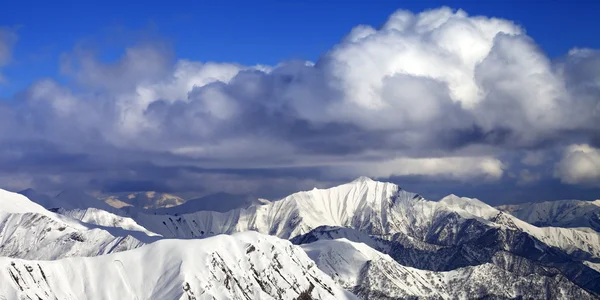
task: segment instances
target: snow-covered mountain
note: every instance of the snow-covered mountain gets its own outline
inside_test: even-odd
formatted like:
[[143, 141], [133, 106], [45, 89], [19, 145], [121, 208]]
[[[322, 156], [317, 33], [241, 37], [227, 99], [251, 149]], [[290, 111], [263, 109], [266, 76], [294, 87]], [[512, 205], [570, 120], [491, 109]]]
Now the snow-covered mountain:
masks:
[[527, 235], [507, 236], [505, 240], [499, 240], [492, 234], [481, 239], [476, 239], [459, 245], [449, 246], [442, 246], [414, 241], [401, 236], [388, 240], [362, 233], [350, 228], [322, 226], [304, 235], [297, 236], [291, 240], [295, 244], [306, 246], [313, 243], [330, 240], [347, 240], [361, 243], [375, 251], [388, 255], [402, 266], [431, 271], [450, 271], [488, 264], [494, 265], [507, 272], [521, 276], [535, 274], [548, 277], [563, 276], [578, 285], [597, 294], [600, 275], [594, 263], [587, 261], [581, 261], [555, 248], [549, 247]]
[[[281, 288], [289, 290], [291, 284], [275, 280], [269, 288], [263, 288], [254, 275], [254, 271], [241, 264], [231, 276], [239, 273], [243, 281], [234, 283], [240, 288], [231, 288], [232, 281], [209, 273], [195, 269], [189, 272], [181, 266], [174, 272], [170, 267], [199, 262], [189, 257], [221, 256], [232, 247], [233, 261], [241, 262], [243, 251], [229, 244], [212, 252], [210, 244], [221, 245], [222, 238], [246, 241], [250, 235], [276, 243], [289, 243], [280, 239], [290, 239], [293, 244], [301, 245], [320, 269], [334, 279], [328, 286], [340, 285], [364, 299], [389, 299], [404, 298], [449, 299], [481, 297], [494, 298], [592, 298], [600, 296], [600, 234], [590, 229], [550, 227], [538, 227], [478, 200], [450, 195], [439, 201], [429, 201], [417, 194], [405, 191], [393, 184], [362, 177], [352, 182], [331, 188], [299, 192], [273, 202], [222, 194], [203, 199], [191, 200], [181, 205], [162, 209], [142, 209], [130, 206], [113, 212], [94, 207], [73, 207], [72, 203], [96, 205], [90, 198], [79, 203], [82, 194], [73, 193], [50, 199], [38, 197], [37, 203], [49, 204], [55, 214], [21, 196], [16, 202], [12, 193], [6, 194], [11, 204], [0, 208], [0, 255], [14, 258], [41, 259], [70, 258], [54, 262], [40, 263], [44, 271], [35, 276], [34, 263], [12, 260], [16, 266], [5, 268], [10, 279], [19, 270], [31, 274], [20, 279], [38, 292], [42, 290], [61, 299], [63, 289], [78, 295], [81, 290], [94, 291], [108, 297], [104, 283], [96, 283], [94, 267], [112, 262], [102, 260], [112, 255], [135, 261], [131, 253], [148, 257], [144, 249], [160, 249], [169, 243], [200, 249], [174, 251], [173, 256], [164, 255], [157, 262], [158, 269], [173, 284], [162, 284], [150, 292], [140, 287], [151, 285], [155, 278], [111, 269], [97, 273], [108, 278], [118, 278], [115, 284], [132, 292], [138, 297], [163, 295], [201, 299], [205, 297], [228, 298], [235, 297], [283, 298], [272, 292]], [[90, 283], [78, 281], [73, 290], [58, 286], [44, 286], [38, 277], [50, 272], [55, 274], [77, 268], [85, 269], [73, 273], [90, 279]], [[292, 266], [291, 276], [283, 274], [282, 278], [306, 278], [306, 270]], [[313, 291], [318, 288], [314, 282], [303, 287]], [[67, 203], [68, 209], [54, 207], [58, 203]], [[292, 258], [292, 262], [303, 265], [302, 259]], [[102, 255], [97, 258], [78, 258], [73, 256], [93, 256]], [[202, 286], [203, 296], [199, 297], [197, 286]], [[226, 260], [226, 269], [235, 270]], [[267, 260], [272, 266], [274, 258], [269, 256]], [[218, 234], [234, 234], [232, 238]], [[199, 237], [206, 240], [188, 241]], [[238, 234], [250, 231], [259, 233]]]
[[527, 299], [596, 299], [593, 295], [580, 288], [561, 275], [545, 276], [533, 273], [524, 275], [507, 271], [493, 264], [488, 263], [444, 272], [435, 272], [402, 266], [389, 256], [377, 251], [363, 243], [356, 243], [343, 238], [332, 240], [321, 240], [302, 246], [310, 258], [314, 260], [319, 268], [329, 275], [340, 285], [364, 299], [405, 299], [409, 298], [430, 299], [487, 299], [491, 298], [512, 299], [520, 297]]
[[[549, 227], [539, 228], [494, 208], [476, 199], [464, 198], [451, 195], [439, 201], [428, 201], [417, 194], [405, 191], [394, 184], [374, 181], [367, 178], [360, 178], [350, 183], [327, 189], [317, 189], [293, 194], [280, 200], [263, 205], [229, 211], [224, 213], [203, 211], [175, 216], [161, 215], [136, 214], [131, 218], [149, 230], [167, 237], [188, 238], [204, 237], [222, 233], [242, 232], [251, 230], [287, 239], [300, 236], [324, 225], [349, 228], [384, 243], [385, 247], [375, 249], [389, 254], [402, 265], [435, 271], [448, 271], [463, 267], [474, 266], [497, 261], [498, 255], [505, 253], [520, 264], [525, 264], [537, 270], [548, 268], [558, 270], [554, 275], [561, 274], [589, 291], [600, 294], [600, 273], [584, 262], [594, 263], [600, 261], [600, 237], [599, 233], [563, 228]], [[516, 265], [497, 262], [497, 266], [507, 271], [513, 272]]]
[[0, 258], [0, 299], [213, 299], [297, 299], [303, 292], [313, 299], [357, 299], [335, 284], [332, 279], [319, 270], [301, 249], [284, 240], [251, 232], [230, 236], [222, 235], [203, 240], [163, 240], [134, 250], [92, 258], [71, 258], [54, 261], [30, 261], [8, 258]]
[[514, 205], [510, 205], [498, 206], [497, 209], [511, 214], [524, 221], [537, 226], [548, 226], [574, 228], [590, 228], [600, 233], [600, 200], [591, 201], [571, 200], [561, 200], [559, 201], [552, 201], [536, 203], [526, 203]]
[[137, 248], [147, 242], [154, 241], [157, 237], [151, 237], [140, 231], [132, 231], [118, 227], [107, 227], [83, 223], [68, 217], [51, 212], [20, 194], [0, 190], [0, 256], [30, 259], [55, 259], [73, 256], [94, 256]]
[[375, 181], [362, 177], [350, 183], [327, 189], [314, 189], [310, 191], [296, 193], [277, 201], [262, 205], [233, 210], [223, 213], [207, 211], [202, 211], [175, 216], [163, 215], [150, 215], [143, 212], [135, 213], [132, 218], [149, 230], [167, 237], [187, 238], [202, 237], [215, 234], [239, 232], [252, 230], [288, 239], [308, 232], [322, 225], [348, 227], [372, 235], [387, 239], [399, 234], [414, 240], [440, 245], [449, 245], [458, 244], [478, 236], [491, 229], [513, 230], [529, 234], [550, 246], [561, 248], [570, 253], [581, 252], [593, 257], [600, 257], [600, 234], [561, 228], [538, 228], [500, 211], [476, 199], [462, 198], [452, 195], [445, 198], [438, 202], [426, 200], [417, 194], [402, 190], [395, 184]]
[[185, 203], [186, 201], [182, 198], [178, 196], [166, 193], [162, 193], [151, 191], [147, 191], [145, 192], [140, 192], [122, 193], [103, 196], [99, 198], [108, 204], [118, 208], [126, 206], [132, 206], [141, 209], [153, 209], [174, 207]]

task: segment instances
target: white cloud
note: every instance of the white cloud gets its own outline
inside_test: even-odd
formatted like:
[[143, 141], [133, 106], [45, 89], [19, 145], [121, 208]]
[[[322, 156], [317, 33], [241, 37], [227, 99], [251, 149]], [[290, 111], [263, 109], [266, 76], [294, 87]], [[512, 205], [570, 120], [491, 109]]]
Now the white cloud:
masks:
[[355, 175], [362, 175], [374, 177], [409, 176], [414, 175], [429, 176], [461, 180], [482, 179], [491, 181], [500, 179], [503, 175], [505, 166], [500, 160], [492, 157], [443, 157], [441, 158], [399, 158], [381, 162], [369, 163], [358, 163], [339, 168], [332, 172], [341, 174], [348, 173]]
[[380, 97], [385, 84], [385, 78], [399, 74], [409, 75], [420, 78], [431, 78], [442, 82], [448, 86], [451, 99], [468, 107], [474, 106], [483, 96], [475, 79], [476, 66], [487, 57], [494, 44], [494, 39], [499, 33], [514, 34], [521, 34], [521, 29], [510, 21], [480, 17], [470, 17], [462, 11], [453, 12], [449, 7], [424, 12], [416, 15], [406, 11], [399, 11], [393, 14], [379, 31], [364, 26], [354, 29], [346, 41], [334, 47], [326, 57], [328, 68], [340, 81], [347, 101], [369, 109], [386, 108], [386, 101]]
[[556, 165], [554, 175], [566, 183], [573, 184], [582, 184], [594, 186], [600, 186], [600, 150], [592, 147], [586, 144], [581, 144], [577, 145], [571, 145], [565, 150], [562, 159]]

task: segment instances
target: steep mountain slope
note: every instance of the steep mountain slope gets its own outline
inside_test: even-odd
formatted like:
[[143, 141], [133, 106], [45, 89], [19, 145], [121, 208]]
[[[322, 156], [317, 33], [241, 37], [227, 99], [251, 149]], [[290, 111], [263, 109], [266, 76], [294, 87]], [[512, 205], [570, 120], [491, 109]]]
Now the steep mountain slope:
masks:
[[322, 240], [302, 246], [310, 258], [314, 260], [319, 268], [329, 275], [339, 284], [364, 299], [404, 299], [408, 298], [431, 299], [455, 299], [459, 298], [470, 299], [478, 298], [513, 299], [517, 297], [539, 299], [595, 299], [594, 296], [578, 287], [561, 275], [551, 276], [544, 276], [536, 274], [521, 275], [506, 271], [493, 264], [484, 264], [476, 266], [462, 268], [446, 272], [435, 272], [406, 267], [399, 264], [389, 256], [376, 251], [365, 244], [352, 242], [346, 239]]
[[558, 201], [552, 201], [536, 203], [526, 203], [514, 205], [510, 205], [498, 206], [497, 209], [508, 213], [524, 221], [537, 226], [547, 226], [575, 228], [580, 227], [586, 227], [594, 230], [600, 232], [600, 200], [592, 201], [570, 200], [562, 200]]
[[255, 198], [251, 196], [230, 194], [221, 192], [203, 197], [189, 200], [181, 205], [165, 208], [149, 210], [143, 213], [152, 214], [174, 215], [187, 214], [202, 211], [226, 212], [232, 210], [240, 208], [247, 208], [253, 205], [259, 205], [268, 204], [269, 200]]
[[[186, 201], [182, 198], [178, 196], [166, 193], [162, 193], [151, 191], [143, 192], [122, 193], [100, 197], [104, 202], [108, 203], [125, 203], [140, 209], [152, 209], [165, 208], [177, 206], [185, 203]], [[118, 208], [124, 207], [122, 204], [118, 204]]]
[[0, 189], [0, 256], [4, 256], [29, 259], [54, 259], [72, 256], [93, 256], [126, 250], [139, 247], [144, 244], [139, 239], [149, 242], [157, 239], [148, 236], [142, 232], [130, 231], [120, 228], [112, 228], [82, 223], [67, 217], [50, 212], [22, 195]]
[[321, 272], [300, 248], [284, 240], [251, 232], [230, 236], [222, 235], [203, 240], [163, 240], [134, 250], [92, 258], [71, 258], [54, 261], [28, 261], [0, 257], [0, 299], [122, 299], [126, 298], [141, 299], [295, 299], [304, 291], [314, 299], [355, 299], [355, 297], [337, 286], [328, 276]]

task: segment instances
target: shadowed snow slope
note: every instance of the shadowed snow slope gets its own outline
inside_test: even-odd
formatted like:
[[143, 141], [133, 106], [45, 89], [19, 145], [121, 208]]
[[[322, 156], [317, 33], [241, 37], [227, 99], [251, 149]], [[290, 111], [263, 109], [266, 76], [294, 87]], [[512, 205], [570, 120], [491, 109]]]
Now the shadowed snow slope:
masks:
[[435, 272], [406, 267], [399, 264], [389, 256], [381, 253], [362, 243], [355, 243], [343, 238], [335, 240], [321, 240], [313, 243], [302, 245], [308, 256], [316, 262], [319, 268], [329, 275], [339, 284], [364, 299], [402, 299], [418, 297], [420, 299], [457, 299], [492, 298], [509, 299], [518, 297], [540, 299], [559, 299], [563, 298], [578, 299], [595, 299], [592, 295], [581, 289], [561, 275], [551, 276], [542, 276], [535, 274], [520, 276], [504, 270], [492, 264], [483, 264], [478, 266], [468, 267], [446, 272]]
[[54, 261], [28, 261], [0, 257], [0, 299], [78, 299], [279, 299], [294, 299], [307, 290], [313, 299], [355, 299], [355, 297], [335, 284], [332, 279], [319, 270], [301, 249], [287, 241], [253, 232], [232, 235], [221, 235], [202, 240], [163, 240], [134, 250], [91, 258], [71, 258]]

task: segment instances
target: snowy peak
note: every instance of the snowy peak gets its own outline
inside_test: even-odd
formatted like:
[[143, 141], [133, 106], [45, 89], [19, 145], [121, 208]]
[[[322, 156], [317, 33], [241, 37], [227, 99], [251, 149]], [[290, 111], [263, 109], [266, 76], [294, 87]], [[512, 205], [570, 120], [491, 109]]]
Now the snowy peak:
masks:
[[353, 183], [363, 183], [374, 182], [374, 180], [369, 177], [365, 176], [361, 176], [350, 182]]
[[475, 198], [460, 197], [452, 194], [441, 199], [439, 202], [446, 205], [446, 206], [459, 212], [465, 212], [477, 217], [486, 218], [490, 218], [496, 216], [499, 212], [498, 210], [483, 202]]

